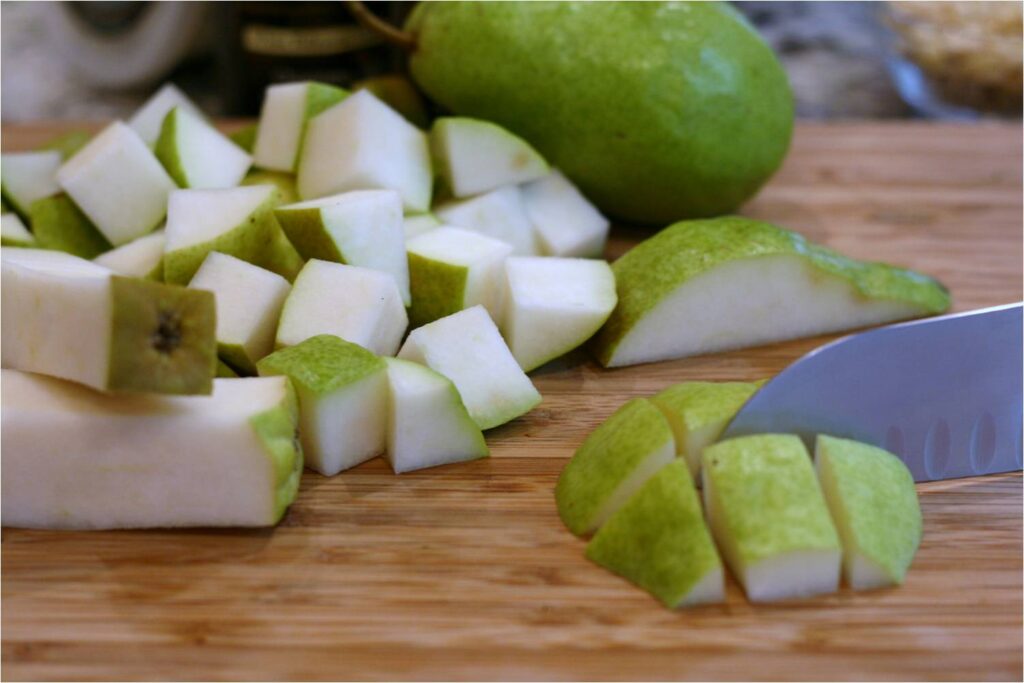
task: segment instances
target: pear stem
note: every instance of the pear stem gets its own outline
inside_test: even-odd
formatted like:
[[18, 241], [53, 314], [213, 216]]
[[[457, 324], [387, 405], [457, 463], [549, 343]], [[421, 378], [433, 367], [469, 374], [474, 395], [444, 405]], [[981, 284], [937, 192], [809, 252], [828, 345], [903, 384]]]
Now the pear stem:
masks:
[[369, 10], [361, 0], [345, 0], [349, 10], [360, 25], [376, 33], [387, 42], [397, 46], [408, 52], [415, 50], [417, 43], [415, 35], [402, 30], [383, 20]]

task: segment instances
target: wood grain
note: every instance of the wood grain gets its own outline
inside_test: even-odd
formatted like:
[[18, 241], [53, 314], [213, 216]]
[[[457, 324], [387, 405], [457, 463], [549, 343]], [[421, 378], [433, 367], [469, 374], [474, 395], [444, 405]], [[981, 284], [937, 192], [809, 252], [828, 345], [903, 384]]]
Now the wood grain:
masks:
[[[526, 417], [488, 433], [493, 458], [394, 477], [379, 459], [330, 480], [307, 472], [298, 501], [277, 530], [60, 533], [2, 530], [3, 670], [4, 679], [880, 679], [1005, 680], [1021, 678], [1022, 601], [1021, 476], [1007, 475], [920, 485], [926, 535], [904, 588], [859, 594], [847, 590], [815, 600], [754, 607], [730, 584], [727, 604], [676, 613], [661, 608], [646, 594], [583, 559], [583, 546], [559, 524], [551, 497], [557, 475], [584, 435], [627, 399], [685, 379], [751, 379], [770, 376], [830, 336], [750, 350], [606, 372], [579, 355], [535, 373], [545, 403]], [[1020, 300], [1022, 280], [1021, 126], [898, 124], [800, 124], [787, 165], [743, 212], [782, 223], [853, 256], [892, 261], [937, 275], [952, 289], [956, 310]], [[3, 128], [4, 149], [30, 148], [62, 128], [45, 124]], [[645, 233], [619, 230], [612, 239], [611, 254], [620, 253]]]

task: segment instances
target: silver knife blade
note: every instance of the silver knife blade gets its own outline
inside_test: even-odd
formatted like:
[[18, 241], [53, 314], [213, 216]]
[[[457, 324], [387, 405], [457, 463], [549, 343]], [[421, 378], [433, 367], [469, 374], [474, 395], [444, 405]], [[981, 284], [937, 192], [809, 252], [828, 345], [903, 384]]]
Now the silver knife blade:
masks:
[[756, 433], [795, 433], [811, 447], [818, 432], [866, 442], [893, 452], [906, 463], [917, 482], [1022, 470], [1022, 374], [1024, 302], [991, 308], [902, 323], [844, 337], [806, 354], [762, 387], [732, 420], [720, 439]]

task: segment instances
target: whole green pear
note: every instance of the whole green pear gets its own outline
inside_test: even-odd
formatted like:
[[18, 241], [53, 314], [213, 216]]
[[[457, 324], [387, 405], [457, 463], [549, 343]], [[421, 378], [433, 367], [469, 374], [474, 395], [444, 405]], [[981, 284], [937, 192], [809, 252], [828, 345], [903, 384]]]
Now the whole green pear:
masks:
[[417, 40], [409, 61], [414, 80], [434, 101], [460, 115], [492, 120], [529, 141], [607, 214], [627, 222], [665, 224], [679, 219], [727, 214], [751, 197], [780, 165], [791, 139], [793, 103], [786, 76], [772, 51], [735, 9], [725, 3], [709, 2], [431, 2], [418, 5], [405, 27]]

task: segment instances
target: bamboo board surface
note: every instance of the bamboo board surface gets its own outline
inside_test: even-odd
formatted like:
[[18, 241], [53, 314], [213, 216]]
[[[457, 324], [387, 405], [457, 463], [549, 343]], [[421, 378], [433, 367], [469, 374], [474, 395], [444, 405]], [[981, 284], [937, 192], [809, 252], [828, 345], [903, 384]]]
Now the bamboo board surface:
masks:
[[[678, 679], [1020, 679], [1022, 671], [1022, 482], [1019, 473], [920, 485], [925, 537], [903, 588], [869, 593], [842, 592], [813, 600], [754, 607], [731, 582], [726, 605], [675, 612], [665, 610], [645, 593], [583, 559], [584, 542], [571, 537], [557, 519], [551, 491], [562, 466], [587, 433], [624, 401], [686, 379], [749, 380], [767, 377], [833, 336], [607, 372], [579, 357], [534, 374], [545, 401], [529, 415], [488, 433], [491, 459], [395, 477], [380, 458], [329, 480], [307, 471], [298, 500], [276, 530], [48, 532], [2, 530], [2, 658], [4, 679]], [[743, 213], [781, 223], [852, 256], [899, 263], [935, 275], [952, 289], [955, 311], [1021, 300], [1022, 279], [1021, 126], [1015, 125], [956, 126], [907, 123], [800, 124], [787, 165]], [[69, 126], [42, 124], [2, 127], [4, 151], [30, 148]], [[644, 234], [617, 230], [609, 252], [618, 255]]]

